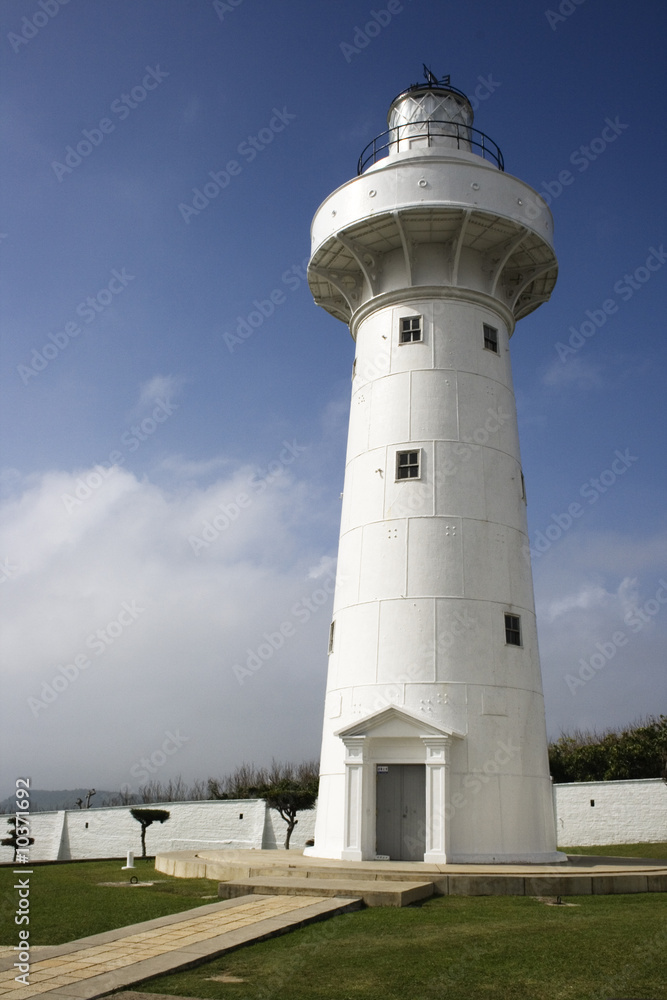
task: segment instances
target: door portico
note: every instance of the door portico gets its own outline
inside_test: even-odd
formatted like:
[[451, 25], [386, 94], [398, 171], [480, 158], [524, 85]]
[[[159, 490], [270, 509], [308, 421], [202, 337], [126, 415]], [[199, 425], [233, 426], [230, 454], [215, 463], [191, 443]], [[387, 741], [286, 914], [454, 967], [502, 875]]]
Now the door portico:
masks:
[[390, 706], [336, 732], [345, 747], [345, 803], [343, 859], [353, 861], [373, 860], [376, 856], [376, 767], [406, 764], [423, 765], [425, 769], [424, 838], [424, 862], [446, 863], [449, 847], [449, 830], [447, 820], [449, 788], [448, 775], [451, 741], [455, 738], [462, 738], [463, 734], [428, 722], [419, 716], [397, 706]]

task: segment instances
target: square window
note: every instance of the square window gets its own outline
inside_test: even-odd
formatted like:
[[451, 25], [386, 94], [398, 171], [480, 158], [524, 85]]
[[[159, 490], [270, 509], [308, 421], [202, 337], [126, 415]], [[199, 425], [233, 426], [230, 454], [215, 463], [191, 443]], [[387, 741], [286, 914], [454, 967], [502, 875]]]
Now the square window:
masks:
[[400, 319], [400, 337], [399, 341], [401, 344], [420, 341], [422, 340], [422, 316], [414, 316]]
[[522, 646], [521, 637], [520, 618], [521, 617], [509, 614], [505, 614], [505, 621], [506, 643], [511, 645]]
[[492, 351], [495, 353], [499, 353], [498, 338], [498, 330], [486, 324], [483, 325], [484, 339], [484, 348]]
[[396, 475], [396, 480], [415, 479], [420, 477], [420, 450], [397, 452]]

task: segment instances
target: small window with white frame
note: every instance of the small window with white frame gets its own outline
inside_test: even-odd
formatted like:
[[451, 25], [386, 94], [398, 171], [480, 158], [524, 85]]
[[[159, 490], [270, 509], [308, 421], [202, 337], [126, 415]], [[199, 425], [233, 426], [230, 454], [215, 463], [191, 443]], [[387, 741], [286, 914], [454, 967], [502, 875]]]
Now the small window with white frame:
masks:
[[414, 342], [422, 341], [422, 316], [412, 316], [410, 317], [404, 317], [400, 319], [400, 330], [399, 343], [404, 344]]
[[334, 646], [335, 620], [330, 623], [329, 641], [328, 646], [328, 652], [330, 656], [333, 652]]
[[484, 348], [497, 354], [499, 353], [498, 334], [498, 330], [487, 324], [483, 324], [484, 342]]
[[521, 623], [520, 616], [507, 613], [504, 616], [505, 622], [506, 644], [518, 646], [522, 646], [521, 629]]
[[397, 452], [396, 461], [396, 481], [420, 478], [421, 470], [421, 452], [418, 448], [417, 450], [403, 451]]

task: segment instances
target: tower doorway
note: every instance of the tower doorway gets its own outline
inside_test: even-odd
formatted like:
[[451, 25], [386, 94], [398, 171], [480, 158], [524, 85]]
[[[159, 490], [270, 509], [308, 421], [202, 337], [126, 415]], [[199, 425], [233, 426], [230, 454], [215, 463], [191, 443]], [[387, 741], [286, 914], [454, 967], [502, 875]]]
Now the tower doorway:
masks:
[[425, 766], [417, 764], [396, 764], [386, 765], [378, 764], [376, 768], [376, 856], [388, 856], [391, 860], [424, 861], [426, 824], [425, 797]]

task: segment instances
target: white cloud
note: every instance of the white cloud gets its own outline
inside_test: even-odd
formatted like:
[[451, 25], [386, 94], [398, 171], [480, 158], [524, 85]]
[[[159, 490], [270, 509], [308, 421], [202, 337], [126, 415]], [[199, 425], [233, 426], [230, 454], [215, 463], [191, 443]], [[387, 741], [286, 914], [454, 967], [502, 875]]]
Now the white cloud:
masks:
[[538, 606], [538, 614], [545, 621], [551, 624], [560, 618], [566, 618], [573, 612], [580, 610], [590, 612], [598, 610], [608, 614], [616, 614], [623, 618], [639, 607], [640, 599], [637, 578], [625, 578], [620, 581], [616, 590], [610, 591], [595, 583], [586, 583], [574, 592], [546, 601], [542, 606]]
[[547, 621], [551, 623], [574, 609], [586, 609], [603, 606], [611, 595], [600, 586], [592, 585], [587, 585], [575, 593], [561, 597], [548, 603], [542, 612]]
[[209, 459], [197, 461], [188, 459], [181, 455], [168, 455], [163, 458], [155, 468], [155, 472], [165, 472], [179, 480], [207, 478], [213, 474], [218, 473], [230, 465], [229, 459], [219, 456]]
[[568, 358], [565, 362], [555, 359], [542, 376], [543, 383], [549, 387], [558, 388], [572, 387], [578, 389], [589, 389], [603, 387], [602, 367], [580, 357]]
[[[655, 600], [664, 576], [667, 532], [645, 533], [637, 525], [628, 533], [586, 531], [583, 525], [575, 535], [563, 537], [534, 567], [534, 575], [541, 659], [549, 732], [553, 735], [578, 728], [601, 728], [632, 723], [635, 719], [664, 711], [667, 691], [664, 650], [667, 646], [667, 605]], [[587, 678], [586, 684], [568, 683], [567, 678]], [[635, 614], [643, 611], [643, 619]]]
[[[306, 614], [302, 603], [322, 584], [322, 574], [331, 564], [331, 555], [305, 550], [300, 528], [309, 520], [309, 486], [283, 469], [270, 481], [256, 477], [252, 468], [237, 468], [207, 487], [168, 491], [119, 467], [68, 512], [61, 498], [90, 481], [95, 469], [75, 474], [52, 472], [29, 481], [21, 494], [3, 504], [0, 525], [0, 553], [7, 552], [17, 569], [3, 582], [4, 614], [3, 646], [7, 687], [2, 726], [7, 774], [30, 771], [35, 787], [83, 784], [114, 788], [133, 781], [127, 774], [133, 762], [160, 746], [166, 730], [178, 727], [191, 738], [163, 771], [195, 778], [218, 774], [242, 760], [299, 759], [318, 754], [331, 598]], [[240, 684], [234, 669], [268, 643], [269, 657]], [[279, 633], [283, 623], [293, 626], [287, 639]], [[197, 552], [190, 541], [195, 536], [203, 541]]]
[[139, 398], [136, 409], [136, 413], [141, 413], [161, 401], [171, 403], [180, 393], [184, 382], [183, 378], [170, 375], [162, 375], [158, 374], [141, 384]]
[[321, 557], [317, 565], [311, 567], [308, 574], [308, 578], [315, 580], [325, 577], [330, 577], [335, 574], [336, 560], [333, 556], [326, 555]]

